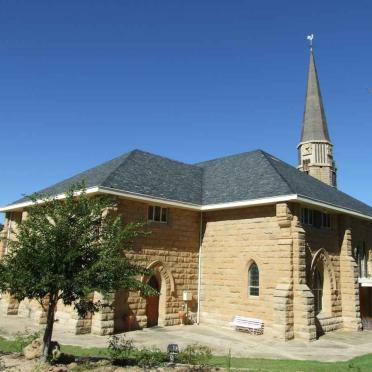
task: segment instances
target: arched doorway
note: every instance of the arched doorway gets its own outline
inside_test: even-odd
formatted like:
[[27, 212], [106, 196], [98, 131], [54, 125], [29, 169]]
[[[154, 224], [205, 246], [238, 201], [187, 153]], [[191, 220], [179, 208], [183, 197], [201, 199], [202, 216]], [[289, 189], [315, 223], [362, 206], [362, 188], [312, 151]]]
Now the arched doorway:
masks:
[[317, 336], [318, 337], [324, 334], [328, 328], [330, 318], [334, 316], [333, 308], [337, 303], [337, 285], [332, 262], [327, 252], [323, 247], [314, 254], [311, 265], [311, 287], [314, 297], [314, 320], [316, 328]]
[[[171, 271], [166, 265], [160, 261], [156, 260], [146, 267], [153, 272], [153, 276], [148, 276], [144, 275], [141, 279], [142, 283], [148, 284], [157, 290], [160, 295], [155, 298], [146, 297], [146, 306], [147, 328], [156, 325], [162, 326], [174, 324], [167, 319], [167, 314], [174, 312], [173, 308], [169, 309], [167, 305], [173, 296], [175, 296], [175, 281]], [[157, 309], [158, 311], [157, 321], [152, 322], [152, 319], [155, 319], [155, 315], [151, 309]]]
[[[157, 296], [147, 296], [146, 309], [147, 323], [147, 327], [153, 327], [158, 325], [159, 313], [159, 295], [155, 295]], [[160, 275], [152, 275], [147, 284], [160, 293], [161, 291], [161, 280]]]

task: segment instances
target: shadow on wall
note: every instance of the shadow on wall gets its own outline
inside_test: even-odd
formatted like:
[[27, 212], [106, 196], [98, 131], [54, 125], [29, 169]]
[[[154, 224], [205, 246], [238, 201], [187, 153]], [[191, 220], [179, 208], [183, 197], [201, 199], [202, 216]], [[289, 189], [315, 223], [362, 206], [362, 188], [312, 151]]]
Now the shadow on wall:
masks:
[[116, 292], [115, 296], [114, 309], [114, 333], [120, 333], [139, 329], [140, 327], [132, 310], [130, 310], [128, 303], [129, 291], [121, 290]]

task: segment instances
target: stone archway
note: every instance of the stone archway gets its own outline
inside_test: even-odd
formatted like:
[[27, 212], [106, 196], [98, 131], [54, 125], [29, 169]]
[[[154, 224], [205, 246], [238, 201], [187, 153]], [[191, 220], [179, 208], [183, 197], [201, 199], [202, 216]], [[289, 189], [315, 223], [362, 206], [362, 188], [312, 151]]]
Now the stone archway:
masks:
[[311, 286], [314, 296], [314, 307], [315, 323], [318, 337], [324, 333], [323, 320], [326, 318], [331, 318], [333, 315], [333, 309], [337, 295], [337, 284], [333, 266], [328, 254], [324, 248], [320, 248], [313, 256], [310, 269]]
[[[153, 271], [153, 275], [149, 276], [143, 276], [141, 280], [144, 283], [150, 284], [154, 288], [160, 293], [157, 299], [148, 297], [146, 300], [146, 308], [147, 326], [153, 326], [155, 322], [154, 316], [156, 315], [148, 313], [154, 311], [156, 306], [158, 311], [157, 313], [158, 317], [157, 325], [161, 326], [166, 325], [166, 316], [168, 311], [167, 306], [171, 297], [175, 295], [175, 282], [172, 274], [165, 264], [157, 260], [148, 265], [147, 268]], [[149, 306], [149, 301], [153, 302]]]

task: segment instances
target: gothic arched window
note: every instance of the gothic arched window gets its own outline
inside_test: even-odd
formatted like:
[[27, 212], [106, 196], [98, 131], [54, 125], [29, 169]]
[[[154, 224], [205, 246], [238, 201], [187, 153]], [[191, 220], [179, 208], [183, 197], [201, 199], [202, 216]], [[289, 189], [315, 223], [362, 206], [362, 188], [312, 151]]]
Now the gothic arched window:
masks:
[[318, 267], [316, 267], [314, 274], [313, 284], [314, 304], [315, 311], [315, 315], [319, 314], [322, 310], [323, 306], [323, 275], [321, 271], [320, 271]]
[[250, 296], [259, 296], [259, 272], [257, 264], [254, 261], [250, 266], [248, 272], [248, 292]]

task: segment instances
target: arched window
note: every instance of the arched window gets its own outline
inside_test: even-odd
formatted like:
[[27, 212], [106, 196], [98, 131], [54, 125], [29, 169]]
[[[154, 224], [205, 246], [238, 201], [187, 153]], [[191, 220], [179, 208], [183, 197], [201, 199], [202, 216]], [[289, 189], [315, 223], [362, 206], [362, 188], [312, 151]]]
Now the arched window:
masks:
[[323, 275], [321, 271], [320, 271], [318, 267], [316, 267], [314, 274], [313, 285], [314, 303], [315, 315], [319, 314], [322, 310], [323, 306]]
[[250, 296], [259, 296], [259, 273], [258, 266], [253, 262], [250, 266], [248, 272], [248, 292]]

